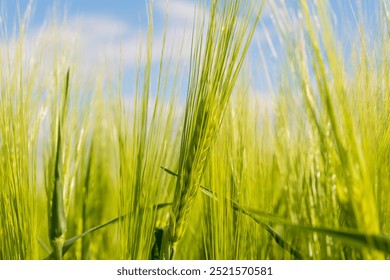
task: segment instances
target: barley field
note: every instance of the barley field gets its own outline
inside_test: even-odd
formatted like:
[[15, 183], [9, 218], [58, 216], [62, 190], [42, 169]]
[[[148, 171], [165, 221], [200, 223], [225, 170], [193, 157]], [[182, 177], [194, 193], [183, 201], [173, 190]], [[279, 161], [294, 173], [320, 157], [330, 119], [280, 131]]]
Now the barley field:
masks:
[[[148, 2], [149, 24], [145, 40], [140, 41], [134, 73], [129, 75], [119, 58], [114, 73], [103, 66], [88, 65], [72, 53], [72, 43], [59, 39], [66, 21], [52, 19], [57, 29], [53, 36], [39, 34], [34, 42], [28, 41], [30, 11], [20, 11], [17, 35], [8, 34], [1, 20], [0, 75], [0, 259], [11, 260], [51, 259], [178, 260], [211, 260], [390, 259], [390, 2], [377, 0], [374, 33], [362, 20], [357, 9], [352, 22], [358, 31], [348, 45], [343, 44], [332, 8], [328, 1], [294, 1], [294, 8], [289, 7], [289, 1], [213, 0], [197, 0], [193, 26], [188, 29], [190, 41], [176, 40], [182, 48], [191, 47], [187, 66], [170, 58], [171, 53], [166, 36], [157, 55], [153, 50], [153, 2]], [[273, 23], [280, 64], [271, 65], [263, 58], [264, 48], [256, 47], [254, 34], [271, 32], [261, 27], [265, 16], [270, 15]], [[268, 83], [266, 94], [259, 94], [256, 83]], [[97, 75], [88, 78], [85, 73], [97, 66]], [[276, 66], [280, 74], [276, 79], [271, 73]], [[127, 48], [118, 46], [118, 58]]]

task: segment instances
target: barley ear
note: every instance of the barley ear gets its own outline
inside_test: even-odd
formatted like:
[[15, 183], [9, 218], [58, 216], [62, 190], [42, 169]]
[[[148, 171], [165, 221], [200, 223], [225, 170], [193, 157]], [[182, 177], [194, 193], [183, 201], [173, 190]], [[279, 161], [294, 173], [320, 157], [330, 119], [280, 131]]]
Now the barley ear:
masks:
[[217, 135], [222, 122], [225, 110], [228, 103], [258, 21], [263, 7], [263, 1], [240, 0], [221, 1], [215, 0], [210, 2], [210, 10], [208, 22], [206, 25], [205, 13], [201, 9], [196, 11], [195, 17], [196, 21], [193, 32], [192, 51], [190, 66], [190, 74], [184, 120], [184, 125], [180, 149], [178, 175], [173, 203], [173, 212], [175, 216], [175, 229], [170, 225], [173, 253], [176, 244], [184, 235], [192, 208], [198, 192], [206, 165], [210, 149]]

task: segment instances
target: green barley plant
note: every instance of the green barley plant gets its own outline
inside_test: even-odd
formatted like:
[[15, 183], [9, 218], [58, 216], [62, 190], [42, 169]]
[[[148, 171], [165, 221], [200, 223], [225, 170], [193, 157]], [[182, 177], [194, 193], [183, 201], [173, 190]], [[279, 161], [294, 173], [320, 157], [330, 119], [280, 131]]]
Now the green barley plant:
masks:
[[[42, 85], [36, 75], [39, 71], [39, 64], [30, 62], [25, 53], [26, 44], [24, 36], [30, 14], [27, 10], [25, 16], [19, 21], [20, 31], [18, 40], [14, 42], [6, 41], [0, 51], [0, 75], [1, 79], [0, 88], [0, 205], [0, 259], [34, 259], [38, 258], [37, 247], [38, 230], [37, 225], [36, 173], [37, 159], [37, 141], [40, 122], [40, 112], [38, 104], [41, 95]], [[5, 32], [5, 27], [1, 25], [3, 39], [7, 40], [9, 35]]]
[[54, 151], [52, 163], [48, 168], [52, 167], [54, 170], [51, 171], [52, 176], [49, 175], [47, 186], [48, 197], [49, 219], [49, 236], [53, 249], [55, 258], [62, 259], [62, 249], [67, 228], [67, 225], [65, 213], [64, 192], [63, 156], [64, 150], [64, 134], [65, 120], [69, 104], [69, 70], [67, 71], [63, 91], [61, 95], [60, 107], [57, 111], [54, 122], [55, 135], [54, 139]]
[[[178, 83], [178, 70], [179, 64], [175, 67], [169, 57], [169, 52], [165, 49], [166, 41], [166, 30], [164, 34], [160, 61], [158, 67], [157, 92], [153, 91], [151, 86], [152, 78], [153, 23], [152, 5], [150, 2], [149, 11], [149, 27], [146, 40], [146, 50], [144, 54], [140, 46], [139, 64], [135, 80], [133, 104], [127, 105], [119, 89], [114, 107], [115, 141], [118, 156], [116, 160], [119, 183], [119, 213], [126, 216], [119, 221], [119, 243], [118, 258], [123, 259], [149, 259], [152, 250], [154, 233], [156, 227], [158, 210], [157, 204], [164, 202], [160, 200], [159, 194], [168, 195], [166, 180], [167, 175], [161, 171], [160, 166], [167, 165], [169, 143], [173, 143], [174, 137], [173, 133], [175, 112], [175, 102]], [[165, 74], [176, 71], [176, 75], [173, 79]], [[173, 91], [169, 96], [167, 91]], [[167, 55], [168, 59], [164, 60]]]
[[[376, 180], [378, 172], [372, 153], [375, 149], [375, 141], [368, 131], [368, 127], [376, 127], [377, 112], [361, 107], [373, 102], [383, 103], [382, 85], [376, 84], [375, 74], [368, 77], [365, 66], [374, 67], [370, 71], [381, 71], [382, 65], [377, 69], [371, 62], [375, 60], [365, 49], [365, 38], [361, 36], [362, 50], [356, 49], [356, 56], [353, 63], [355, 71], [352, 78], [348, 77], [346, 63], [343, 58], [343, 51], [336, 42], [335, 33], [329, 18], [329, 9], [323, 1], [311, 6], [302, 1], [301, 8], [303, 16], [301, 21], [302, 33], [292, 40], [286, 39], [289, 44], [289, 56], [292, 62], [292, 70], [298, 74], [291, 73], [291, 77], [296, 77], [296, 87], [289, 85], [286, 92], [296, 89], [303, 93], [303, 107], [307, 113], [301, 123], [308, 122], [311, 152], [307, 155], [311, 157], [306, 176], [303, 171], [305, 167], [300, 172], [307, 181], [308, 193], [304, 197], [308, 197], [308, 217], [314, 225], [328, 217], [326, 224], [336, 227], [354, 229], [368, 236], [372, 234], [380, 234], [384, 230], [380, 225], [380, 217], [377, 198], [384, 189], [378, 189]], [[331, 233], [325, 238], [313, 233], [313, 249], [323, 258], [322, 250], [334, 256], [330, 244], [333, 243]], [[359, 251], [348, 251], [340, 252], [340, 258], [383, 258], [383, 253], [376, 250], [363, 249]], [[379, 50], [387, 45], [386, 39], [377, 41]], [[323, 211], [328, 213], [326, 217], [318, 216]], [[281, 30], [286, 27], [280, 21], [279, 25]], [[314, 23], [314, 18], [319, 19], [319, 23]], [[333, 218], [329, 213], [332, 208]], [[298, 223], [305, 224], [304, 220]]]
[[[218, 0], [198, 0], [192, 28], [188, 31], [192, 37], [188, 72], [183, 66], [186, 41], [179, 38], [173, 43], [182, 47], [179, 62], [172, 58], [169, 35], [169, 13], [166, 17], [161, 47], [156, 53], [153, 1], [148, 2], [148, 30], [139, 37], [138, 57], [133, 77], [124, 67], [124, 59], [120, 58], [116, 74], [103, 64], [97, 65], [97, 76], [84, 77], [84, 66], [74, 53], [71, 42], [61, 43], [61, 28], [57, 23], [54, 34], [42, 33], [32, 46], [27, 45], [29, 11], [20, 19], [18, 34], [10, 35], [3, 24], [0, 51], [0, 259], [118, 259], [127, 260], [168, 259], [243, 260], [277, 259], [390, 259], [390, 253], [390, 131], [389, 4], [383, 0], [376, 11], [377, 31], [373, 33], [353, 1], [339, 7], [339, 13], [326, 1], [292, 1]], [[339, 32], [349, 22], [349, 16], [335, 20], [336, 14], [352, 15], [354, 29], [347, 45]], [[271, 66], [266, 57], [270, 53], [279, 61]], [[259, 93], [258, 84], [268, 84], [269, 91]], [[129, 50], [118, 45], [118, 57]]]
[[[76, 98], [71, 99], [71, 71], [69, 67], [66, 73], [65, 71], [63, 82], [60, 82], [60, 74], [54, 73], [56, 75], [52, 90], [54, 91], [49, 100], [51, 111], [51, 116], [50, 132], [53, 137], [49, 139], [49, 150], [45, 151], [45, 183], [47, 199], [48, 219], [49, 240], [52, 246], [55, 259], [62, 259], [63, 254], [62, 249], [65, 241], [68, 225], [75, 221], [69, 222], [67, 218], [72, 211], [69, 210], [72, 205], [72, 201], [76, 191], [79, 187], [76, 183], [77, 172], [83, 153], [86, 130], [88, 125], [87, 121], [83, 121], [83, 112], [80, 113], [74, 103]], [[76, 120], [75, 116], [79, 117]], [[83, 105], [76, 105], [81, 107]]]
[[173, 258], [176, 244], [183, 236], [188, 222], [190, 212], [199, 188], [201, 179], [205, 169], [210, 147], [215, 139], [223, 118], [224, 112], [235, 84], [238, 74], [263, 7], [263, 2], [255, 4], [249, 1], [212, 1], [209, 20], [207, 30], [204, 15], [198, 15], [201, 22], [194, 26], [192, 47], [193, 53], [191, 60], [188, 93], [184, 118], [184, 125], [181, 143], [178, 170], [178, 174], [173, 201], [172, 211], [166, 237], [171, 248], [168, 249], [167, 258]]

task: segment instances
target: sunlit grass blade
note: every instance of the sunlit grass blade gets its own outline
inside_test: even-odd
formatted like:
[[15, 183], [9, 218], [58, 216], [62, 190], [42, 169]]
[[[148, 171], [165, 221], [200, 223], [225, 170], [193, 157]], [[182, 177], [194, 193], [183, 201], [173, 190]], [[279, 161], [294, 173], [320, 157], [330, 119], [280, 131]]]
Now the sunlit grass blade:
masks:
[[272, 215], [261, 213], [253, 210], [251, 211], [245, 211], [250, 215], [254, 217], [258, 216], [262, 217], [267, 220], [271, 223], [275, 224], [279, 224], [288, 227], [293, 228], [298, 231], [303, 231], [322, 234], [338, 240], [345, 244], [361, 249], [370, 248], [382, 252], [386, 253], [390, 253], [390, 236], [382, 234], [369, 234], [358, 232], [352, 229], [335, 229], [323, 227], [316, 227], [304, 225], [294, 224], [285, 220], [284, 218], [276, 217], [272, 217]]

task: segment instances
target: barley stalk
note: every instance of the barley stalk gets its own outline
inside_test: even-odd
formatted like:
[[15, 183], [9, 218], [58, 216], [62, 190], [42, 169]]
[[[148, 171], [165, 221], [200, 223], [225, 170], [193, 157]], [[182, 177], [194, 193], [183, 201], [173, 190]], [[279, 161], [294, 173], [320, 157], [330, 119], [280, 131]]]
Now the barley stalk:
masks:
[[211, 1], [211, 7], [208, 28], [204, 31], [205, 23], [204, 14], [200, 12], [195, 16], [198, 21], [193, 32], [193, 42], [192, 46], [193, 54], [191, 59], [190, 76], [185, 114], [184, 127], [181, 144], [178, 173], [178, 177], [175, 190], [172, 221], [169, 226], [172, 247], [175, 248], [177, 242], [183, 237], [191, 210], [203, 175], [211, 145], [215, 139], [222, 121], [224, 112], [227, 105], [252, 36], [261, 13], [263, 3], [247, 1], [217, 1]]

